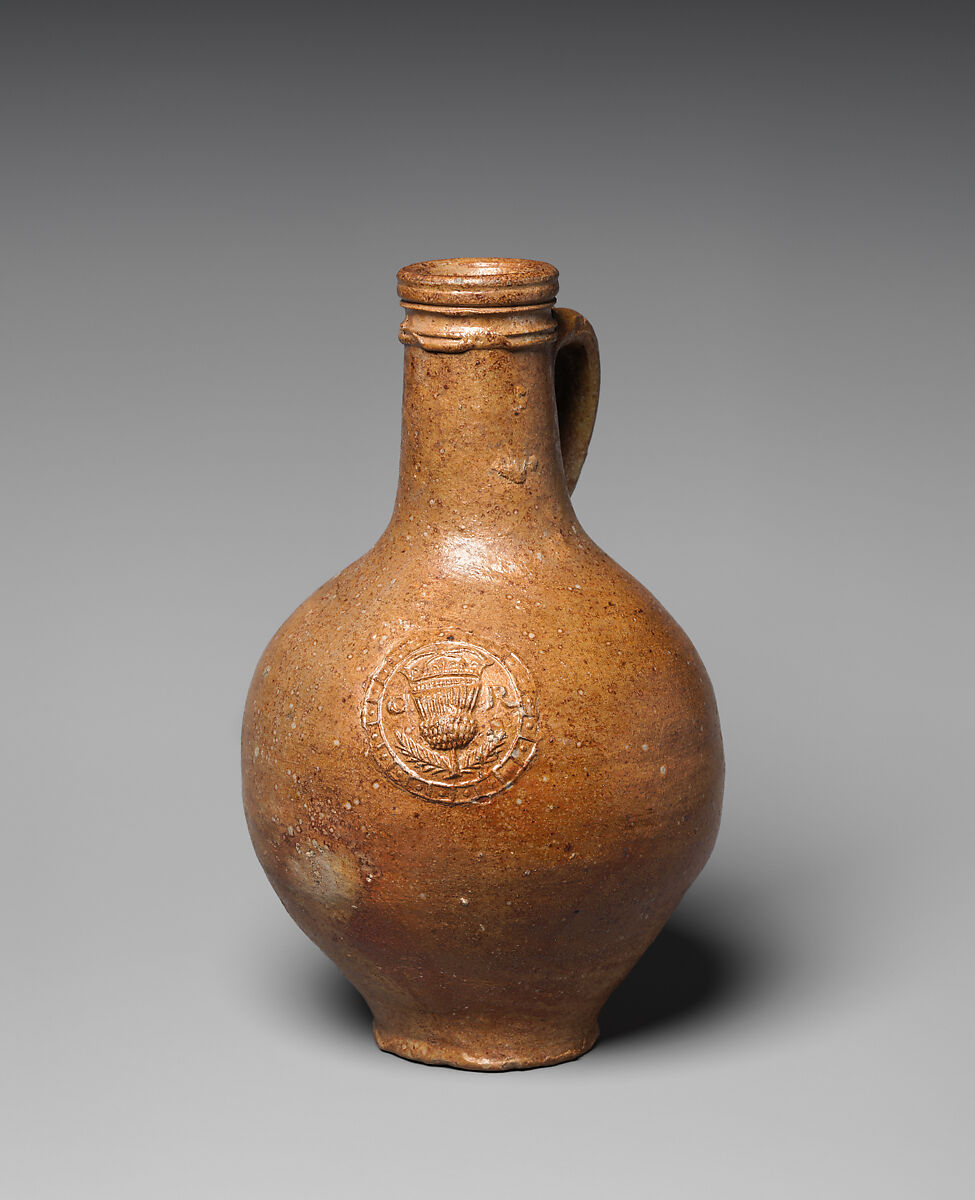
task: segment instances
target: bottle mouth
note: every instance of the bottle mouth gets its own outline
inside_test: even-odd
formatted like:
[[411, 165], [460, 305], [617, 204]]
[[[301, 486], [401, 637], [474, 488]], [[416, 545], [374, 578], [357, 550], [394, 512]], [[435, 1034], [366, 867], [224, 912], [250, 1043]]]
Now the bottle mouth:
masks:
[[468, 308], [505, 308], [553, 304], [558, 292], [558, 271], [551, 264], [539, 261], [513, 258], [454, 258], [422, 261], [405, 267], [397, 273], [398, 294], [404, 305]]

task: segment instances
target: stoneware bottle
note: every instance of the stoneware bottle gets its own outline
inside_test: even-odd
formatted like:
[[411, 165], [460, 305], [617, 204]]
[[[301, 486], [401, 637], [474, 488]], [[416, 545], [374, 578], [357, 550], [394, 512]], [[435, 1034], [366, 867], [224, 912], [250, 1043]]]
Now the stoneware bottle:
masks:
[[586, 455], [596, 411], [600, 369], [594, 330], [577, 312], [553, 307], [559, 274], [547, 263], [514, 259], [455, 259], [417, 263], [398, 272], [405, 364], [399, 483], [391, 523], [373, 548], [306, 600], [275, 634], [258, 665], [246, 702], [242, 742], [244, 806], [256, 853], [288, 913], [365, 996], [380, 1048], [420, 1062], [483, 1070], [537, 1067], [577, 1057], [594, 1044], [599, 1008], [651, 943], [710, 854], [719, 821], [724, 766], [718, 718], [709, 679], [689, 639], [650, 593], [586, 537], [569, 499]]

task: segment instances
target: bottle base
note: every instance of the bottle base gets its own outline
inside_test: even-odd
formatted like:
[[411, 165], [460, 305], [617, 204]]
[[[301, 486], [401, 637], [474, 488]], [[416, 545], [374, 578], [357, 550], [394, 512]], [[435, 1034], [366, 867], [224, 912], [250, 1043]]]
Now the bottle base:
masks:
[[600, 1032], [596, 1025], [577, 1037], [550, 1042], [546, 1038], [526, 1043], [521, 1038], [514, 1042], [500, 1034], [497, 1039], [478, 1039], [480, 1044], [461, 1043], [445, 1039], [428, 1040], [398, 1034], [373, 1023], [374, 1037], [380, 1049], [408, 1060], [434, 1066], [444, 1066], [473, 1071], [497, 1072], [511, 1070], [523, 1070], [555, 1065], [578, 1058], [592, 1048]]

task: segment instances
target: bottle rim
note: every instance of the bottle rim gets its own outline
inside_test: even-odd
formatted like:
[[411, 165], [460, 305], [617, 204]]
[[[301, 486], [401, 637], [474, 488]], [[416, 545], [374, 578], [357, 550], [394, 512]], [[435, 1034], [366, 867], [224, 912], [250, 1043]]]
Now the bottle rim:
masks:
[[420, 261], [406, 266], [397, 273], [397, 293], [404, 304], [469, 308], [497, 308], [536, 305], [554, 302], [558, 291], [558, 272], [552, 264], [536, 260], [509, 258], [451, 258]]

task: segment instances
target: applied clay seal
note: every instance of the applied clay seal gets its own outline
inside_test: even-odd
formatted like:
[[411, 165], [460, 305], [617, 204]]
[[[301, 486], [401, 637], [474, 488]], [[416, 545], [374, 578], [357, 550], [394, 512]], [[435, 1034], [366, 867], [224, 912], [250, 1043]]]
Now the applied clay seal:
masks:
[[527, 766], [536, 748], [538, 718], [534, 691], [526, 666], [510, 651], [446, 634], [434, 640], [416, 640], [394, 647], [371, 679], [361, 714], [375, 764], [392, 782], [425, 799], [444, 804], [473, 803], [486, 799], [510, 785]]

